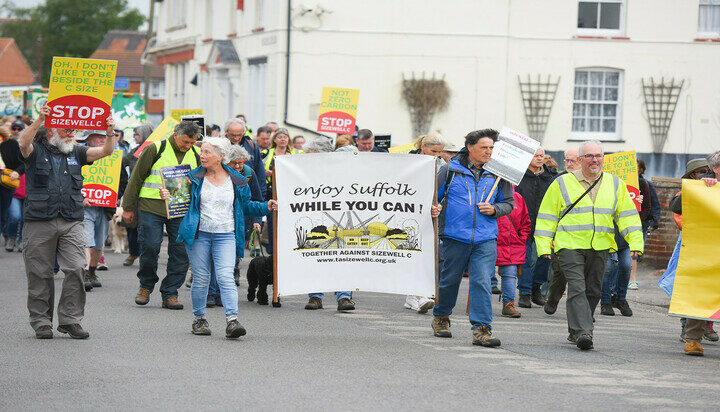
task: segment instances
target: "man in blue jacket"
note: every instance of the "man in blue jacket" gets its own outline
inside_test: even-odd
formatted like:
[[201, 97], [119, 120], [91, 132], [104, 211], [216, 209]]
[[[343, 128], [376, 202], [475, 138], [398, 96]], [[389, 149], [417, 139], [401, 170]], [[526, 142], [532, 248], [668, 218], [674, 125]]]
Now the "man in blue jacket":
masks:
[[471, 132], [465, 138], [465, 146], [451, 162], [441, 167], [437, 175], [438, 199], [443, 207], [439, 217], [440, 251], [442, 258], [439, 279], [439, 300], [433, 311], [434, 317], [432, 325], [435, 336], [448, 338], [452, 337], [449, 317], [455, 305], [464, 270], [468, 268], [470, 285], [469, 317], [473, 333], [473, 344], [489, 347], [500, 345], [500, 340], [492, 337], [491, 328], [492, 317], [490, 277], [495, 268], [498, 228], [496, 219], [510, 213], [515, 205], [511, 184], [501, 181], [495, 193], [489, 195], [497, 177], [484, 170], [483, 166], [490, 160], [494, 144], [497, 140], [498, 132], [492, 129], [485, 129]]
[[260, 151], [259, 147], [251, 138], [246, 135], [246, 125], [240, 118], [232, 118], [226, 121], [224, 129], [226, 138], [228, 138], [233, 145], [241, 145], [251, 155], [251, 159], [245, 163], [251, 168], [254, 175], [258, 178], [258, 182], [260, 186], [261, 193], [266, 193], [266, 183], [264, 178], [265, 174], [265, 168]]

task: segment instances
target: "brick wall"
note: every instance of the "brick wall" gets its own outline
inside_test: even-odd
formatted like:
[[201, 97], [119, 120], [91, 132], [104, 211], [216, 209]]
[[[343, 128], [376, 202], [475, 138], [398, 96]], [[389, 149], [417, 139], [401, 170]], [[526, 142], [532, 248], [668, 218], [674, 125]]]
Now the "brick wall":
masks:
[[670, 200], [681, 190], [681, 179], [673, 178], [653, 177], [652, 181], [656, 189], [661, 206], [661, 217], [658, 230], [654, 231], [647, 237], [645, 247], [645, 253], [643, 261], [646, 265], [660, 269], [666, 267], [675, 246], [679, 233], [673, 219], [672, 214], [668, 207]]

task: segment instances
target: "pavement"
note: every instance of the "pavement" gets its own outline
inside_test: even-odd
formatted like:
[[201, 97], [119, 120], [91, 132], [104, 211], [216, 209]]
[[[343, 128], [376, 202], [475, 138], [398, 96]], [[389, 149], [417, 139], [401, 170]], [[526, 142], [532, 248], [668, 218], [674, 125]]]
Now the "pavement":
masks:
[[[500, 318], [500, 304], [494, 299], [494, 335], [503, 340], [500, 348], [473, 347], [469, 323], [464, 313], [468, 283], [464, 279], [452, 323], [453, 339], [433, 338], [430, 314], [421, 315], [403, 308], [404, 296], [369, 293], [355, 293], [357, 311], [339, 314], [330, 293], [325, 297], [323, 310], [305, 311], [306, 296], [284, 297], [281, 309], [244, 300], [244, 282], [240, 290], [240, 320], [249, 333], [238, 340], [225, 340], [223, 308], [207, 309], [212, 336], [195, 336], [190, 333], [192, 318], [189, 289], [182, 287], [179, 298], [187, 307], [180, 311], [161, 310], [159, 293], [152, 293], [149, 306], [135, 306], [137, 262], [131, 269], [120, 265], [124, 257], [107, 251], [106, 257], [111, 271], [99, 272], [104, 286], [88, 293], [84, 326], [91, 334], [89, 340], [74, 340], [56, 332], [53, 340], [36, 340], [27, 320], [25, 275], [21, 254], [0, 251], [0, 296], [4, 316], [0, 317], [0, 367], [0, 410], [138, 410], [161, 409], [186, 410], [229, 409], [278, 410], [436, 410], [441, 409], [532, 410], [718, 410], [720, 406], [720, 344], [704, 342], [705, 357], [684, 356], [678, 319], [667, 316], [667, 310], [653, 302], [659, 302], [651, 271], [639, 276], [641, 289], [628, 294], [635, 316], [597, 316], [593, 351], [582, 352], [566, 341], [566, 321], [563, 303], [554, 316], [548, 316], [538, 307], [523, 309], [521, 319]], [[165, 268], [163, 254], [159, 271], [162, 278]], [[56, 281], [59, 294], [62, 273]]]

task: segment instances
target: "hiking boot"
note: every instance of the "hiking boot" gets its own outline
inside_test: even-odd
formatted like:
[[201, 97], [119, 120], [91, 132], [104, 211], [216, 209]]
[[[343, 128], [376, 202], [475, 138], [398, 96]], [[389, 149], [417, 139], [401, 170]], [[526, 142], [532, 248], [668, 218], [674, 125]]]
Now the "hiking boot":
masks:
[[620, 310], [621, 314], [626, 317], [631, 317], [633, 314], [632, 310], [629, 305], [627, 301], [627, 300], [622, 299], [624, 300], [617, 300], [612, 303], [613, 304], [611, 305]]
[[686, 342], [685, 345], [685, 353], [686, 355], [697, 356], [703, 356], [704, 352], [702, 346], [700, 342], [696, 342], [692, 341], [694, 342]]
[[16, 241], [16, 239], [15, 238], [7, 237], [5, 239], [5, 250], [8, 252], [13, 252], [15, 247]]
[[92, 282], [91, 280], [89, 271], [85, 269], [83, 269], [83, 282], [85, 291], [88, 292], [92, 290], [93, 288]]
[[93, 273], [89, 275], [89, 277], [90, 281], [93, 288], [97, 288], [102, 287], [102, 285], [97, 275]]
[[71, 338], [76, 339], [85, 339], [89, 337], [89, 333], [82, 328], [80, 324], [71, 324], [67, 325], [60, 325], [56, 328], [59, 332], [68, 334]]
[[132, 255], [128, 255], [126, 259], [124, 260], [123, 265], [124, 266], [132, 266], [137, 258], [137, 256]]
[[354, 302], [347, 298], [343, 298], [338, 301], [337, 306], [337, 310], [340, 311], [346, 311], [355, 310], [355, 307]]
[[500, 339], [492, 337], [491, 330], [489, 326], [479, 326], [473, 330], [473, 345], [477, 345], [485, 347], [496, 347], [501, 345]]
[[36, 339], [52, 339], [53, 337], [52, 327], [48, 325], [44, 325], [39, 327], [38, 328], [35, 332]]
[[707, 321], [706, 326], [707, 331], [703, 335], [706, 340], [714, 342], [717, 342], [719, 339], [718, 333], [713, 329], [713, 322]]
[[98, 262], [97, 269], [98, 270], [103, 271], [107, 271], [108, 269], [108, 267], [105, 261], [105, 257], [103, 256], [102, 255]]
[[492, 286], [492, 291], [491, 289], [492, 294], [501, 294], [501, 290], [496, 286]]
[[601, 306], [601, 315], [610, 316], [614, 316], [615, 314], [612, 304], [608, 303], [602, 303]]
[[239, 324], [238, 320], [234, 319], [227, 323], [226, 332], [226, 337], [231, 339], [235, 339], [245, 335], [246, 331], [244, 327]]
[[185, 283], [185, 285], [187, 288], [191, 288], [191, 287], [193, 280], [192, 274], [191, 272], [187, 279]]
[[531, 300], [531, 295], [524, 294], [520, 294], [519, 297], [518, 302], [518, 306], [522, 307], [523, 308], [530, 308], [532, 307]]
[[318, 297], [310, 297], [308, 302], [305, 306], [306, 311], [307, 310], [314, 310], [321, 309], [323, 308], [322, 301], [323, 300]]
[[568, 338], [567, 336], [567, 341], [568, 341], [572, 343], [577, 343], [578, 339], [577, 335], [573, 334], [574, 333], [569, 333]]
[[577, 340], [576, 344], [579, 349], [584, 350], [588, 350], [593, 348], [593, 345], [592, 336], [588, 334], [582, 334], [581, 336], [577, 338]]
[[162, 305], [163, 308], [174, 310], [181, 310], [185, 307], [180, 303], [177, 298], [173, 296], [163, 300]]
[[435, 315], [431, 324], [433, 330], [434, 336], [444, 338], [451, 338], [452, 336], [451, 329], [450, 331], [451, 322], [448, 315], [439, 316]]
[[513, 301], [512, 301], [505, 303], [502, 310], [502, 316], [504, 317], [517, 318], [521, 317], [521, 313], [516, 309]]
[[557, 310], [558, 302], [552, 302], [548, 300], [547, 299], [546, 303], [543, 308], [544, 308], [545, 313], [549, 315], [553, 315], [556, 311]]
[[545, 298], [542, 295], [540, 285], [533, 287], [531, 298], [532, 302], [539, 306], [544, 306], [546, 302]]
[[192, 327], [191, 332], [196, 335], [211, 335], [211, 331], [209, 328], [209, 324], [206, 319], [202, 318], [198, 319], [195, 319], [193, 323], [192, 322]]
[[149, 302], [149, 298], [151, 291], [151, 290], [146, 288], [140, 287], [138, 292], [135, 298], [135, 303], [138, 305], [145, 305]]

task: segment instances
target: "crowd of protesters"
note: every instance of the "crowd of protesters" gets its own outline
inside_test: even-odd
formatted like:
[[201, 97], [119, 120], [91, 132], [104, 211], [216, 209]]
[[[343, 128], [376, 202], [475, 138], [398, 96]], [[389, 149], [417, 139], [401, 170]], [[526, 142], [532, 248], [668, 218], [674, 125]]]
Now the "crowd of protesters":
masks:
[[[204, 141], [196, 123], [181, 121], [170, 138], [142, 146], [154, 130], [150, 123], [133, 128], [133, 139], [128, 143], [109, 117], [107, 130], [82, 133], [69, 129], [47, 129], [41, 126], [50, 109], [45, 105], [37, 118], [7, 119], [0, 128], [3, 179], [0, 188], [0, 222], [5, 250], [23, 252], [28, 282], [28, 308], [37, 339], [53, 338], [54, 278], [60, 270], [65, 276], [58, 308], [59, 331], [81, 339], [90, 336], [80, 325], [84, 313], [85, 293], [102, 285], [96, 272], [104, 267], [103, 253], [112, 216], [121, 213], [130, 251], [122, 265], [131, 267], [139, 258], [137, 305], [147, 305], [158, 282], [163, 309], [183, 310], [177, 294], [184, 281], [191, 289], [194, 335], [210, 335], [205, 307], [224, 306], [227, 338], [237, 338], [247, 332], [238, 319], [239, 265], [247, 246], [253, 256], [263, 253], [251, 238], [261, 232], [268, 253], [273, 253], [272, 212], [278, 209], [271, 190], [276, 156], [337, 152], [387, 152], [376, 146], [374, 134], [367, 128], [336, 136], [334, 142], [321, 138], [309, 141], [270, 121], [252, 133], [242, 114], [225, 122], [224, 127], [208, 125]], [[660, 204], [653, 183], [644, 177], [645, 163], [639, 160], [639, 213], [622, 179], [602, 171], [604, 152], [601, 142], [587, 141], [564, 151], [564, 170], [541, 148], [536, 151], [518, 187], [502, 180], [496, 191], [491, 190], [496, 177], [483, 168], [491, 156], [499, 133], [491, 128], [467, 133], [463, 147], [452, 146], [439, 132], [419, 137], [410, 153], [436, 157], [437, 204], [429, 212], [438, 221], [440, 266], [437, 301], [428, 296], [407, 295], [404, 307], [419, 313], [433, 312], [432, 329], [435, 337], [452, 338], [450, 319], [464, 273], [469, 279], [468, 315], [475, 345], [491, 347], [502, 344], [492, 332], [492, 294], [500, 295], [503, 317], [520, 318], [520, 308], [543, 307], [546, 314], [553, 316], [563, 295], [567, 295], [568, 340], [582, 350], [593, 349], [595, 313], [599, 303], [601, 316], [634, 315], [626, 299], [628, 289], [638, 289], [637, 262], [643, 252], [645, 237], [660, 226]], [[83, 197], [81, 167], [111, 154], [116, 148], [123, 151], [118, 207], [96, 207]], [[165, 203], [170, 193], [162, 187], [160, 168], [190, 164], [190, 210], [181, 218], [169, 218]], [[682, 319], [682, 337], [687, 355], [702, 355], [701, 338], [718, 341], [710, 322]], [[704, 159], [693, 159], [684, 178], [703, 179], [710, 187], [720, 176], [720, 151]], [[355, 310], [351, 291], [336, 291], [337, 311]], [[158, 262], [165, 232], [168, 238], [167, 274], [160, 280]], [[305, 310], [323, 309], [324, 293], [311, 293]], [[679, 230], [682, 226], [680, 193], [671, 204]]]

